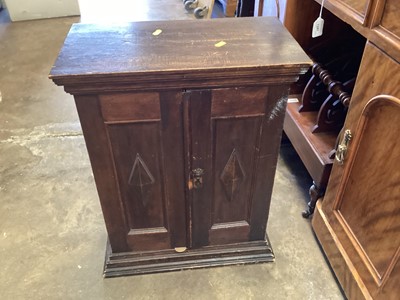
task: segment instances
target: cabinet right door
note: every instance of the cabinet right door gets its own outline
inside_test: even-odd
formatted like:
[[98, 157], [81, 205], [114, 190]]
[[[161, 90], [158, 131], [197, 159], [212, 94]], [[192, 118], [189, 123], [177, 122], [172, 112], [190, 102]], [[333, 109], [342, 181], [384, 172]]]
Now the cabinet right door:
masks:
[[397, 299], [400, 294], [399, 280], [400, 276], [400, 127], [400, 90], [399, 83], [400, 65], [372, 44], [367, 44], [346, 122], [344, 128], [351, 131], [352, 135], [343, 164], [335, 162], [325, 197], [318, 205], [313, 221], [313, 228], [345, 292], [349, 299]]
[[[286, 103], [287, 87], [262, 87], [234, 88], [194, 91], [187, 91], [184, 98], [186, 102], [188, 127], [187, 139], [189, 158], [188, 174], [190, 178], [191, 236], [192, 247], [235, 243], [265, 239], [270, 200]], [[199, 172], [203, 174], [195, 179]]]

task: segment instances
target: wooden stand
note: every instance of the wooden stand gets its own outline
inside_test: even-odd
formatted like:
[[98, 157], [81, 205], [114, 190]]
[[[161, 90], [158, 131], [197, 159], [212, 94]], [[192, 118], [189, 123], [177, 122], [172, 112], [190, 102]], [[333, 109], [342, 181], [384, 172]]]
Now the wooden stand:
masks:
[[285, 24], [314, 61], [314, 65], [309, 71], [297, 84], [292, 86], [292, 93], [291, 97], [298, 98], [298, 102], [289, 103], [285, 119], [284, 130], [303, 162], [313, 180], [310, 190], [310, 199], [307, 209], [301, 214], [306, 218], [313, 214], [317, 199], [323, 196], [328, 183], [334, 157], [338, 134], [342, 128], [346, 115], [365, 43], [365, 39], [347, 25], [328, 12], [323, 11], [328, 29], [322, 37], [311, 40], [311, 26], [309, 22], [313, 11], [318, 17], [320, 6], [312, 1], [307, 1], [307, 11], [302, 12], [304, 22], [301, 27], [303, 32], [293, 23], [298, 20], [298, 15], [292, 15], [294, 7], [302, 4], [289, 1], [288, 3]]
[[106, 277], [168, 271], [231, 264], [272, 261], [274, 256], [266, 235], [266, 226], [289, 85], [308, 69], [310, 60], [275, 18], [244, 18], [197, 21], [142, 22], [109, 27], [80, 24], [73, 25], [50, 76], [56, 84], [65, 86], [65, 90], [74, 95], [103, 211], [109, 238], [104, 273]]

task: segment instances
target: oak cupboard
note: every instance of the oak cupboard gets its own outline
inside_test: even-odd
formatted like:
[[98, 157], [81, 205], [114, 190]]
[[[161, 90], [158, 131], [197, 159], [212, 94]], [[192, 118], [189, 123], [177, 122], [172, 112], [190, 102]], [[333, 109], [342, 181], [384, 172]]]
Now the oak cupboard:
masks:
[[210, 20], [143, 22], [110, 26], [83, 24], [74, 24], [50, 74], [52, 80], [74, 96], [90, 159], [109, 237], [104, 273], [106, 277], [233, 264], [273, 261], [274, 255], [266, 234], [266, 226], [289, 85], [308, 69], [310, 61], [300, 47], [278, 21], [272, 18], [239, 18]]

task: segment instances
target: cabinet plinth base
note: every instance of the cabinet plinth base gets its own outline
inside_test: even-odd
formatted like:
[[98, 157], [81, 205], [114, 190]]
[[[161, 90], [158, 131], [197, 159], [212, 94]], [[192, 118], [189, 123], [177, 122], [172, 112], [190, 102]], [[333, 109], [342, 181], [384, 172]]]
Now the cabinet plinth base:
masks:
[[268, 262], [273, 262], [275, 258], [271, 247], [268, 241], [254, 241], [252, 242], [213, 246], [209, 246], [196, 249], [190, 249], [184, 252], [180, 253], [173, 250], [167, 250], [139, 252], [112, 253], [109, 243], [107, 241], [107, 247], [104, 270], [104, 277], [113, 277], [131, 275], [137, 275], [153, 273], [175, 271], [189, 269], [203, 268], [219, 266]]

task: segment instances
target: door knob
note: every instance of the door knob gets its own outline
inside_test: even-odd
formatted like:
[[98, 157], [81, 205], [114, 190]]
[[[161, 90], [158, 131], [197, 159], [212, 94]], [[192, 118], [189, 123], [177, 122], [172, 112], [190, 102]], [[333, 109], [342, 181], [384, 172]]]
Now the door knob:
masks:
[[352, 138], [352, 134], [350, 130], [345, 130], [343, 137], [340, 143], [337, 148], [335, 158], [337, 162], [341, 165], [344, 163], [345, 158], [348, 148], [349, 143]]

